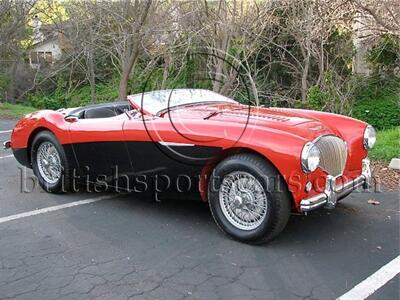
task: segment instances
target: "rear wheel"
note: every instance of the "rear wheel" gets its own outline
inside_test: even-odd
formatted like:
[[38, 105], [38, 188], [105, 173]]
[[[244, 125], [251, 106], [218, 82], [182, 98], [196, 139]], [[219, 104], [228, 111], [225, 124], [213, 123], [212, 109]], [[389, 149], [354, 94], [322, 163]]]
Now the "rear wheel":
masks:
[[53, 193], [61, 193], [70, 190], [70, 181], [68, 164], [64, 150], [54, 135], [48, 131], [42, 131], [35, 136], [32, 143], [31, 152], [32, 169], [37, 178], [40, 185], [45, 191]]
[[208, 193], [210, 209], [215, 220], [218, 225], [225, 233], [238, 240], [251, 243], [261, 243], [269, 241], [276, 236], [283, 230], [287, 223], [290, 215], [291, 197], [286, 185], [277, 171], [274, 166], [258, 155], [252, 154], [238, 154], [227, 158], [216, 166], [210, 180]]

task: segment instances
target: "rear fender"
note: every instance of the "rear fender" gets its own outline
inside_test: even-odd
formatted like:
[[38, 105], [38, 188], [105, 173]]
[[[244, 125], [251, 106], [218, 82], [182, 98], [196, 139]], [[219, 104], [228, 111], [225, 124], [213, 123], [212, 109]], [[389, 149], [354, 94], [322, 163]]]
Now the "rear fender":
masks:
[[30, 114], [18, 121], [13, 131], [11, 136], [12, 148], [13, 150], [18, 149], [28, 148], [33, 136], [42, 130], [49, 130], [56, 136], [58, 140], [61, 144], [65, 144], [69, 143], [69, 138], [68, 131], [69, 123], [65, 122], [64, 116], [60, 113], [54, 111], [46, 110], [44, 111], [40, 111]]

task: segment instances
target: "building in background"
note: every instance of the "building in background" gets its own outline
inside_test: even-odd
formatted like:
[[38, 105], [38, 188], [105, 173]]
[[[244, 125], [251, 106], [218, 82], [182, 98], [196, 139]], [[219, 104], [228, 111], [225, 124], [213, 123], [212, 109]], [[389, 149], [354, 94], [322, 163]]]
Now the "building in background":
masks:
[[65, 36], [64, 31], [65, 24], [61, 24], [43, 25], [38, 16], [35, 16], [33, 23], [33, 44], [31, 49], [29, 53], [29, 63], [32, 68], [37, 68], [45, 64], [54, 64], [56, 61], [61, 59], [63, 52], [68, 46], [68, 42]]

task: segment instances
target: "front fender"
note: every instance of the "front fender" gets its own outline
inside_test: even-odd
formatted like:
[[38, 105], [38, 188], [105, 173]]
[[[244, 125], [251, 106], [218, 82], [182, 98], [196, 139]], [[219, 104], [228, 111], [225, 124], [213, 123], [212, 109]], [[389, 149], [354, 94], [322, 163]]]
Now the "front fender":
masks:
[[294, 200], [294, 206], [298, 207], [300, 202], [304, 197], [304, 188], [309, 176], [303, 172], [301, 165], [300, 157], [304, 144], [309, 140], [285, 131], [252, 125], [249, 125], [242, 134], [243, 127], [239, 124], [230, 126], [228, 135], [224, 134], [225, 124], [213, 124], [212, 132], [214, 137], [216, 138], [215, 145], [222, 146], [222, 154], [207, 165], [204, 169], [201, 177], [203, 181], [199, 184], [203, 200], [207, 199], [207, 180], [216, 164], [232, 152], [237, 154], [237, 151], [247, 151], [259, 154], [273, 164], [286, 182]]

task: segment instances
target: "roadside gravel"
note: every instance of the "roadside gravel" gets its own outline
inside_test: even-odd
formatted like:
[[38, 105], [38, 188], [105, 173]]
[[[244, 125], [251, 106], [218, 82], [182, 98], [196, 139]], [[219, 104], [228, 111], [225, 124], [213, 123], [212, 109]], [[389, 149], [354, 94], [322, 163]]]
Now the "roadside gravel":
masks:
[[389, 191], [400, 192], [400, 172], [399, 170], [389, 169], [388, 167], [388, 163], [387, 163], [383, 161], [371, 161], [373, 175], [376, 181], [377, 186], [381, 187], [382, 191]]

